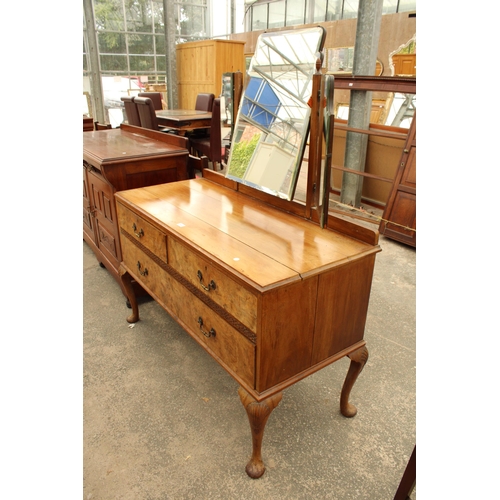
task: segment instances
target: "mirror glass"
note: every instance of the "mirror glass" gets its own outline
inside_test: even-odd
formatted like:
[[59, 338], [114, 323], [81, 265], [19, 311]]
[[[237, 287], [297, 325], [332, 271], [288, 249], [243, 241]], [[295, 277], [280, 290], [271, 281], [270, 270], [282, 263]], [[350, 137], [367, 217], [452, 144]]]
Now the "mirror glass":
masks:
[[312, 77], [316, 70], [316, 61], [323, 46], [325, 35], [325, 29], [319, 26], [311, 28], [260, 34], [247, 74], [248, 82], [240, 103], [228, 163], [226, 177], [288, 200], [292, 199], [308, 134], [310, 111], [308, 103], [312, 89]]

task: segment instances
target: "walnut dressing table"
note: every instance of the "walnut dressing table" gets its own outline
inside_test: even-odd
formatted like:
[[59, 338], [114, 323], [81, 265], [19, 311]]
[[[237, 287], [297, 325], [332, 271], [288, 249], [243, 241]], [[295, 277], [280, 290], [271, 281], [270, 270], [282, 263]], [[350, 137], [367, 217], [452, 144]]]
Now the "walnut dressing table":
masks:
[[357, 409], [349, 403], [350, 392], [369, 355], [363, 338], [376, 252], [380, 251], [377, 232], [358, 228], [342, 220], [330, 220], [324, 228], [306, 219], [267, 203], [264, 196], [250, 196], [241, 185], [211, 177], [121, 191], [115, 194], [123, 260], [119, 272], [133, 310], [128, 322], [139, 321], [138, 305], [132, 287], [132, 280], [136, 280], [240, 385], [238, 392], [249, 418], [253, 445], [252, 457], [245, 468], [249, 476], [258, 479], [265, 471], [261, 450], [264, 428], [270, 414], [279, 403], [284, 389], [345, 356], [350, 357], [350, 366], [341, 392], [340, 409], [344, 416], [353, 417]]

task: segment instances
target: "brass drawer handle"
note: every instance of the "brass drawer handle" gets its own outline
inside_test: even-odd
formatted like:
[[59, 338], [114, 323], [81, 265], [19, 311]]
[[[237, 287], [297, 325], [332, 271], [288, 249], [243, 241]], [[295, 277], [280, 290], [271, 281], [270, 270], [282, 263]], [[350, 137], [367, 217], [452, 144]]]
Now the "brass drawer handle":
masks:
[[135, 236], [138, 236], [136, 237], [141, 238], [144, 234], [144, 232], [142, 228], [140, 230], [137, 234], [136, 230], [137, 232], [137, 227], [135, 223], [134, 222], [132, 226]]
[[200, 324], [200, 329], [204, 336], [208, 338], [217, 336], [216, 335], [216, 332], [212, 327], [209, 332], [204, 331], [203, 328], [203, 321], [201, 317], [199, 317], [198, 320], [199, 326]]
[[212, 279], [208, 285], [208, 287], [203, 284], [203, 276], [201, 271], [199, 270], [198, 269], [197, 276], [203, 289], [209, 292], [212, 288], [214, 290], [216, 289], [216, 285], [214, 281]]
[[142, 267], [140, 262], [138, 261], [137, 263], [137, 267], [139, 271], [140, 275], [145, 276], [149, 275], [148, 274], [148, 272], [147, 268], [144, 268], [144, 271], [141, 271], [141, 267]]

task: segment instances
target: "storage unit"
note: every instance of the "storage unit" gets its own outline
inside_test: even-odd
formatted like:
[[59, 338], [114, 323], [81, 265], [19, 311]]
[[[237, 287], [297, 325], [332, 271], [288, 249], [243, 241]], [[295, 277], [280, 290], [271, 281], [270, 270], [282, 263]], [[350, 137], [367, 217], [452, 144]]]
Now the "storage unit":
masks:
[[191, 180], [124, 191], [115, 194], [123, 255], [120, 273], [133, 311], [128, 322], [139, 321], [138, 303], [132, 289], [132, 279], [141, 285], [239, 384], [239, 395], [250, 419], [253, 442], [253, 455], [245, 470], [253, 478], [260, 477], [266, 470], [261, 458], [262, 435], [267, 418], [280, 401], [284, 389], [345, 356], [349, 356], [351, 363], [341, 395], [341, 413], [348, 418], [354, 416], [357, 410], [349, 401], [350, 391], [368, 356], [364, 334], [375, 256], [379, 249], [377, 232], [358, 233], [359, 239], [350, 236], [352, 229], [347, 222], [342, 230], [321, 229], [319, 225], [276, 208], [241, 192], [234, 182], [231, 187], [218, 184], [215, 180]]
[[222, 78], [224, 73], [240, 71], [245, 74], [245, 63], [244, 50], [245, 42], [225, 40], [203, 40], [205, 41], [187, 42], [176, 46], [179, 109], [194, 109], [197, 93], [213, 93], [216, 97], [222, 95]]
[[379, 229], [381, 234], [389, 238], [396, 240], [414, 247], [416, 247], [416, 114], [412, 122], [393, 185], [391, 193], [387, 202]]
[[121, 284], [118, 274], [119, 264], [122, 259], [117, 220], [114, 193], [121, 190], [187, 179], [188, 175], [188, 160], [187, 139], [172, 135], [122, 124], [120, 129], [89, 132], [83, 133], [83, 237], [95, 254], [98, 261], [108, 269], [117, 281]]

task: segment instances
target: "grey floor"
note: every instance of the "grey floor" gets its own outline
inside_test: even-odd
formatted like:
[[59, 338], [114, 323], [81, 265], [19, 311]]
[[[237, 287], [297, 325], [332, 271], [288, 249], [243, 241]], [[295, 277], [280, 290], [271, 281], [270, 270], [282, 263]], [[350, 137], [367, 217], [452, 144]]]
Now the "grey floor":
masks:
[[[416, 250], [381, 236], [382, 251], [377, 257], [365, 337], [370, 357], [351, 394], [351, 402], [357, 406], [358, 414], [352, 419], [345, 419], [339, 412], [339, 395], [349, 362], [343, 359], [285, 390], [280, 404], [271, 415], [266, 427], [263, 445], [263, 457], [268, 469], [259, 480], [251, 480], [243, 470], [251, 452], [251, 434], [246, 414], [237, 394], [238, 384], [207, 354], [152, 300], [141, 301], [140, 310], [141, 319], [132, 329], [125, 319], [129, 312], [120, 288], [105, 268], [101, 268], [89, 247], [83, 243], [84, 323], [84, 491], [83, 500], [244, 499], [287, 499], [392, 500], [414, 446], [416, 437]], [[416, 499], [416, 488], [411, 497]]]

